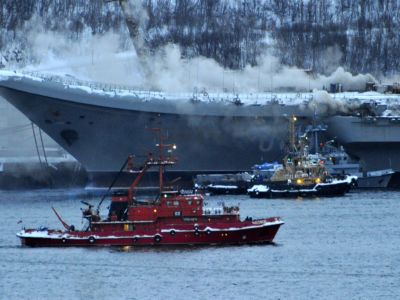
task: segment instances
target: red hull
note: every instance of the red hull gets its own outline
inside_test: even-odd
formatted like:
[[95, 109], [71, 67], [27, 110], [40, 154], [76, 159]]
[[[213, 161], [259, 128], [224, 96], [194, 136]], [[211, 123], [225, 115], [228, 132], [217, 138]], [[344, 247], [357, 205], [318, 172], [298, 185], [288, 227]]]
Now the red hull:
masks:
[[[165, 188], [163, 184], [163, 172], [165, 167], [175, 164], [176, 159], [163, 155], [164, 148], [175, 149], [175, 145], [162, 143], [163, 138], [160, 134], [160, 142], [157, 146], [160, 154], [157, 160], [150, 154], [128, 190], [115, 192], [112, 196], [108, 216], [101, 218], [99, 214], [100, 208], [105, 196], [100, 201], [95, 211], [91, 210], [93, 206], [88, 202], [80, 201], [88, 207], [82, 211], [82, 217], [88, 221], [87, 230], [75, 231], [74, 226], [67, 224], [53, 207], [54, 212], [66, 230], [43, 230], [25, 229], [17, 234], [23, 245], [32, 246], [134, 246], [174, 245], [216, 245], [262, 243], [271, 243], [283, 222], [278, 218], [273, 218], [254, 220], [248, 218], [244, 221], [240, 221], [239, 207], [228, 207], [224, 205], [213, 208], [204, 206], [203, 196], [198, 194], [183, 194], [170, 188]], [[154, 166], [159, 167], [159, 182], [160, 192], [155, 199], [137, 199], [135, 194], [137, 186], [147, 169]], [[132, 156], [130, 156], [125, 163], [131, 171]]]
[[273, 240], [279, 228], [283, 223], [279, 218], [271, 218], [266, 220], [250, 221], [240, 222], [240, 227], [222, 228], [216, 228], [204, 227], [197, 230], [191, 229], [178, 229], [174, 228], [162, 229], [152, 233], [147, 232], [131, 231], [114, 232], [113, 234], [97, 232], [81, 231], [68, 232], [47, 230], [43, 231], [31, 230], [24, 230], [17, 234], [23, 245], [35, 247], [58, 247], [79, 246], [83, 247], [92, 246], [137, 246], [174, 245], [218, 245], [241, 244], [272, 243]]

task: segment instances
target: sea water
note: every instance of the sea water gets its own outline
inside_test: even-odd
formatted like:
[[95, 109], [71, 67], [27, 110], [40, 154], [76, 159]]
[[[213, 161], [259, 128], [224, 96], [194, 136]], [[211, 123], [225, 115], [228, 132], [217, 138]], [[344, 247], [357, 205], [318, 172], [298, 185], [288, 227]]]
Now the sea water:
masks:
[[[88, 197], [84, 190], [44, 190], [24, 192], [0, 192], [0, 299], [394, 299], [400, 297], [400, 191], [353, 192], [343, 197], [303, 199], [251, 199], [246, 196], [231, 196], [209, 197], [206, 201], [209, 206], [213, 207], [223, 203], [227, 205], [240, 205], [242, 218], [249, 216], [256, 217], [281, 216], [285, 222], [278, 232], [273, 245], [258, 245], [161, 248], [36, 248], [22, 247], [15, 234], [23, 227], [38, 227], [63, 228], [50, 208], [55, 207], [65, 221], [78, 227], [83, 226], [80, 208], [85, 206], [79, 200], [97, 204], [100, 197]], [[105, 214], [108, 202], [102, 207]]]

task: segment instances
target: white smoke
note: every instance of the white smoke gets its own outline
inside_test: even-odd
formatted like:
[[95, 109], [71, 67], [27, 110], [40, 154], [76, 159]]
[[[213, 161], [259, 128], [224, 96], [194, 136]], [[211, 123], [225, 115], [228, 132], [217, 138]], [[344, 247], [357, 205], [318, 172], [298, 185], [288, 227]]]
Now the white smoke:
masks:
[[[93, 35], [90, 28], [86, 28], [79, 38], [71, 39], [71, 32], [54, 32], [46, 31], [39, 18], [32, 18], [24, 29], [29, 52], [26, 56], [29, 60], [24, 70], [45, 72], [61, 75], [69, 74], [81, 79], [102, 82], [128, 85], [142, 89], [151, 89], [169, 92], [192, 92], [198, 90], [205, 90], [209, 92], [218, 92], [251, 93], [289, 90], [296, 91], [306, 91], [326, 89], [333, 83], [341, 84], [345, 90], [363, 90], [367, 82], [376, 80], [370, 75], [353, 75], [338, 65], [341, 54], [337, 47], [329, 48], [325, 53], [326, 70], [334, 70], [329, 76], [313, 74], [308, 71], [293, 67], [282, 65], [279, 59], [270, 53], [266, 53], [259, 58], [257, 67], [246, 66], [241, 70], [231, 70], [225, 69], [214, 60], [200, 56], [189, 59], [183, 59], [180, 49], [177, 45], [168, 45], [151, 54], [147, 51], [137, 51], [145, 57], [137, 57], [133, 44], [137, 49], [141, 44], [125, 42], [129, 40], [126, 28], [117, 33], [109, 32], [102, 35]], [[139, 16], [139, 35], [144, 36], [143, 29], [147, 23], [147, 16], [137, 4], [129, 2], [126, 8], [133, 12], [129, 17]]]
[[330, 95], [327, 91], [323, 90], [313, 90], [312, 95], [312, 100], [307, 104], [307, 108], [314, 112], [318, 115], [323, 115], [336, 112], [343, 113], [349, 113], [351, 109], [356, 109], [360, 104], [359, 102], [354, 100], [354, 99], [350, 102], [346, 102], [341, 99], [336, 99]]

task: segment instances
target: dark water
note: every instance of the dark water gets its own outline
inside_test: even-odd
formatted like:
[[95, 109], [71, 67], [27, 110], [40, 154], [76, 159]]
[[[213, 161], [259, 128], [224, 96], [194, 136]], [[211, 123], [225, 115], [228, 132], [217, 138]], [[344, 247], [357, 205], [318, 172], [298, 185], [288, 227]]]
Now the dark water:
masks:
[[400, 192], [371, 192], [353, 193], [341, 198], [302, 200], [251, 200], [244, 196], [211, 198], [206, 201], [212, 206], [221, 200], [230, 205], [240, 203], [242, 217], [282, 216], [286, 223], [280, 230], [276, 238], [276, 245], [186, 248], [158, 248], [132, 249], [128, 251], [112, 248], [91, 249], [69, 248], [62, 249], [42, 248], [21, 248], [15, 234], [23, 226], [45, 226], [62, 228], [49, 207], [54, 206], [66, 220], [77, 227], [81, 225], [79, 200], [83, 199], [82, 191], [59, 190], [55, 191], [0, 192], [0, 299], [228, 299], [394, 299], [400, 297]]

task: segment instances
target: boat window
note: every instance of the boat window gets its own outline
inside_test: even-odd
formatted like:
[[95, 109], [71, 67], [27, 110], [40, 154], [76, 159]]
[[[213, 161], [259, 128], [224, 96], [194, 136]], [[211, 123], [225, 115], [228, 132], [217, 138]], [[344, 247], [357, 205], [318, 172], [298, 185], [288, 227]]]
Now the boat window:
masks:
[[192, 200], [188, 200], [188, 205], [192, 205]]
[[173, 205], [176, 206], [180, 205], [179, 204], [179, 201], [173, 201]]
[[175, 211], [174, 214], [174, 216], [181, 216], [181, 212], [179, 211]]
[[170, 201], [168, 201], [166, 202], [167, 206], [171, 206], [172, 202]]

